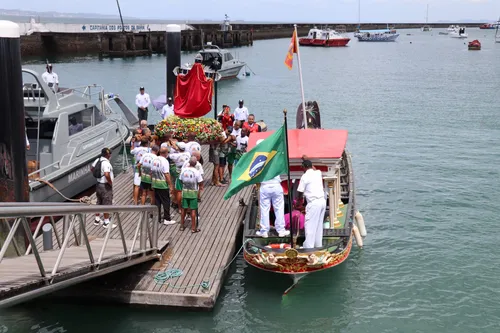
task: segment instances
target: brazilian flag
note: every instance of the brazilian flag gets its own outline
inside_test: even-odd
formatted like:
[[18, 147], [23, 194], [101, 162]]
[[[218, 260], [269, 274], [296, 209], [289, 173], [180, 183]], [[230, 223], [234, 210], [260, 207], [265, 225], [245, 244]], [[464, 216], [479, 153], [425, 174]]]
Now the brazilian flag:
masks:
[[283, 124], [283, 126], [240, 158], [232, 173], [232, 180], [229, 188], [224, 197], [225, 201], [245, 187], [254, 184], [269, 180], [279, 175], [287, 173], [287, 162], [285, 129]]

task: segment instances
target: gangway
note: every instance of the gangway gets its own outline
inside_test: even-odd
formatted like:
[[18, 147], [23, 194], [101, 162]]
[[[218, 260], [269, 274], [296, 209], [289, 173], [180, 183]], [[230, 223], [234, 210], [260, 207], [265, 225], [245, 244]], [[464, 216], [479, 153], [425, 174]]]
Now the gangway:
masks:
[[[0, 308], [14, 305], [112, 272], [160, 258], [160, 251], [168, 245], [165, 240], [158, 244], [157, 206], [99, 206], [82, 204], [62, 203], [0, 203], [0, 222], [7, 235], [0, 238]], [[105, 212], [110, 214], [112, 226], [108, 227], [104, 236], [100, 233], [96, 236], [87, 231], [96, 229], [92, 221], [95, 214]], [[41, 226], [49, 222], [52, 226], [54, 248], [44, 250], [40, 234]], [[18, 230], [24, 230], [26, 251], [21, 252], [25, 244], [19, 244], [19, 237], [15, 237]], [[18, 256], [6, 258], [7, 251], [17, 253]], [[125, 220], [127, 225], [135, 226], [130, 230], [124, 231]], [[62, 226], [56, 227], [56, 222]], [[31, 229], [36, 225], [33, 233]]]

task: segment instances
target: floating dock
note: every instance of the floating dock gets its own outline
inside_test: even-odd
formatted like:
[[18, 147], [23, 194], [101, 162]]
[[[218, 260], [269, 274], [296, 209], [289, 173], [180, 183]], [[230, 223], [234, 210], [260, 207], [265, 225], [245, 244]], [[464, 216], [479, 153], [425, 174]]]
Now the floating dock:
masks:
[[[199, 227], [202, 232], [191, 234], [190, 221], [183, 232], [179, 231], [180, 223], [169, 226], [159, 225], [158, 243], [168, 242], [168, 247], [162, 254], [161, 260], [155, 263], [146, 263], [141, 266], [111, 274], [64, 291], [62, 295], [97, 301], [109, 301], [128, 304], [207, 309], [213, 309], [222, 286], [226, 269], [240, 245], [238, 234], [241, 230], [247, 209], [240, 205], [240, 200], [248, 204], [253, 189], [249, 186], [228, 200], [222, 200], [227, 187], [210, 186], [213, 164], [206, 162], [204, 166], [204, 181], [205, 189], [202, 194], [202, 201], [199, 205]], [[132, 205], [133, 174], [130, 170], [115, 177], [115, 204], [124, 205]], [[155, 275], [171, 269], [182, 270], [182, 275], [167, 280], [162, 283], [155, 281]], [[87, 223], [89, 233], [95, 237], [102, 237], [107, 230], [93, 225], [93, 220], [89, 219]], [[134, 226], [129, 218], [122, 221], [126, 238], [134, 234]], [[208, 148], [203, 146], [202, 154], [204, 160], [208, 162]], [[171, 209], [173, 219], [180, 222], [180, 216], [176, 210]], [[112, 239], [119, 238], [116, 228], [111, 235]]]

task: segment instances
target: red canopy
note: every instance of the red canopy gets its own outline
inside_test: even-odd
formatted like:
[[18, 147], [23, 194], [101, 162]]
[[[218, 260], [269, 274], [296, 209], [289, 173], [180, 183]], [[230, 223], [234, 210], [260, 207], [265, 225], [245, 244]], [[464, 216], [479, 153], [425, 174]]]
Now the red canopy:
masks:
[[213, 84], [213, 80], [206, 77], [203, 68], [200, 63], [195, 63], [187, 75], [178, 75], [176, 82], [176, 93], [174, 101], [174, 114], [182, 118], [197, 118], [202, 117], [211, 111], [212, 107]]
[[[309, 159], [326, 158], [339, 158], [341, 157], [346, 145], [348, 133], [346, 130], [305, 129], [294, 129], [288, 130], [289, 152], [289, 159], [300, 159], [305, 154]], [[256, 144], [259, 139], [265, 139], [274, 132], [260, 132], [252, 133], [249, 137], [248, 150], [252, 149]]]

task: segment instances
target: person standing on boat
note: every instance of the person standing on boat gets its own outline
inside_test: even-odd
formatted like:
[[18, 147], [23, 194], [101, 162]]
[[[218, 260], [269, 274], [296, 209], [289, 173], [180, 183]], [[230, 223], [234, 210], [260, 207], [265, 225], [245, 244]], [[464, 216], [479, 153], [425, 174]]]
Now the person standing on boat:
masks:
[[249, 114], [249, 113], [248, 109], [244, 106], [244, 102], [243, 100], [239, 100], [239, 106], [234, 110], [235, 120], [237, 121], [241, 121], [242, 123], [247, 121]]
[[260, 125], [256, 123], [255, 122], [255, 118], [254, 114], [249, 114], [248, 119], [245, 123], [244, 121], [242, 128], [248, 130], [248, 133], [261, 132], [262, 130]]
[[260, 208], [260, 230], [256, 232], [257, 235], [267, 239], [270, 227], [269, 216], [270, 209], [272, 204], [274, 212], [276, 217], [275, 222], [275, 228], [278, 233], [279, 237], [285, 237], [290, 235], [290, 231], [285, 229], [284, 202], [284, 194], [279, 175], [272, 179], [262, 182], [260, 186], [260, 198], [259, 202]]
[[168, 153], [168, 147], [161, 147], [158, 156], [153, 160], [152, 173], [152, 187], [155, 193], [156, 204], [158, 207], [158, 220], [161, 224], [161, 208], [163, 205], [163, 225], [172, 225], [176, 223], [176, 221], [172, 220], [170, 212], [170, 192], [173, 193], [174, 187], [173, 187], [170, 175], [170, 167], [167, 159]]
[[49, 87], [53, 89], [53, 91], [57, 92], [59, 83], [58, 76], [54, 71], [53, 73], [53, 68], [52, 64], [47, 64], [46, 66], [46, 70], [47, 71], [42, 74], [42, 78]]
[[323, 180], [321, 171], [313, 169], [312, 161], [306, 159], [302, 162], [302, 166], [305, 172], [302, 176], [297, 190], [299, 194], [298, 202], [303, 202], [303, 197], [305, 197], [307, 201], [305, 219], [305, 236], [306, 238], [303, 244], [303, 248], [313, 248], [322, 246], [323, 234], [323, 225], [326, 208], [326, 203]]
[[141, 92], [140, 93], [136, 95], [136, 104], [138, 108], [138, 115], [139, 121], [144, 120], [148, 121], [147, 120], [148, 116], [148, 106], [149, 106], [151, 102], [149, 94], [145, 93], [145, 88], [141, 86], [139, 90]]
[[174, 112], [174, 108], [173, 101], [171, 97], [168, 97], [167, 102], [168, 103], [164, 106], [163, 107], [161, 113], [162, 119], [165, 119], [170, 116], [175, 114]]
[[[97, 201], [97, 205], [113, 205], [113, 183], [114, 179], [113, 168], [110, 162], [111, 154], [111, 150], [108, 148], [103, 148], [101, 152], [101, 157], [95, 160], [91, 167], [92, 173], [96, 167], [100, 167], [100, 173], [101, 177], [97, 178], [96, 193]], [[109, 213], [103, 213], [104, 221], [101, 220], [99, 212], [95, 217], [94, 225], [100, 225], [103, 221], [103, 227], [107, 229], [110, 223], [109, 217]], [[112, 228], [117, 227], [114, 223]], [[98, 165], [99, 160], [100, 164]]]

